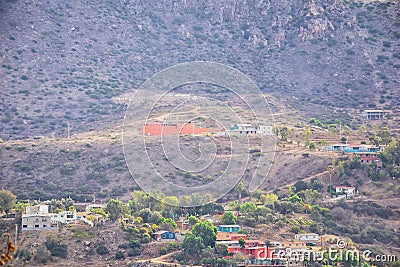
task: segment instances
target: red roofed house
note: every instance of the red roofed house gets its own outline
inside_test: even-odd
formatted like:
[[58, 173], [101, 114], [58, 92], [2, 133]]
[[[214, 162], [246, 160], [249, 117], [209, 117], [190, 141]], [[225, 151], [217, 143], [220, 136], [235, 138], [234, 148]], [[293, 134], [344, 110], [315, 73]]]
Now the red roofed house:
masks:
[[380, 158], [378, 157], [378, 153], [374, 152], [364, 152], [360, 153], [354, 153], [361, 158], [361, 163], [370, 165], [371, 164], [375, 163], [378, 167], [382, 167], [382, 162]]

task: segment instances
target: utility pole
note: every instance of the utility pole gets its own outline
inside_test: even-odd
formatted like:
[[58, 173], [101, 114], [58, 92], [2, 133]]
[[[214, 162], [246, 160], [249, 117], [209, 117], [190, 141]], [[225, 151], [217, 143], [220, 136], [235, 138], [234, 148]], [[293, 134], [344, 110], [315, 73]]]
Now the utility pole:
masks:
[[70, 126], [68, 121], [67, 124], [67, 138], [70, 139]]
[[15, 234], [14, 245], [17, 245], [17, 241], [18, 229], [18, 224], [15, 224]]

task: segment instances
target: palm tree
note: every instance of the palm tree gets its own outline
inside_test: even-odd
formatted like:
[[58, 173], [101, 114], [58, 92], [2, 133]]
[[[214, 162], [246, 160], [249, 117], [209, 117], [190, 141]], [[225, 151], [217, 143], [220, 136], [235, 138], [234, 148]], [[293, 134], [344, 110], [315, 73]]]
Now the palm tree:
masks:
[[268, 240], [266, 240], [265, 243], [267, 249], [266, 252], [266, 258], [269, 259], [273, 259], [271, 258], [273, 257], [269, 258], [269, 249], [271, 242]]
[[327, 168], [327, 172], [328, 170], [330, 180], [330, 184], [332, 184], [332, 175], [334, 170], [334, 166], [333, 165], [329, 165]]
[[241, 204], [242, 191], [244, 190], [244, 186], [243, 182], [240, 181], [237, 186], [237, 190], [239, 191], [239, 199], [238, 206], [242, 205]]

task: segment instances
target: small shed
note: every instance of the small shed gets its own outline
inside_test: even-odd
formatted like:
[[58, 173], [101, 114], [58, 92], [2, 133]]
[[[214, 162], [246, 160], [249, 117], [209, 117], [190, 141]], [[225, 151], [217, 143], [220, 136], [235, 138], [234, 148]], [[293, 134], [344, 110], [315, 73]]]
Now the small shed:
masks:
[[176, 234], [174, 232], [168, 231], [158, 231], [154, 233], [153, 232], [152, 236], [155, 240], [165, 242], [172, 242], [176, 240]]

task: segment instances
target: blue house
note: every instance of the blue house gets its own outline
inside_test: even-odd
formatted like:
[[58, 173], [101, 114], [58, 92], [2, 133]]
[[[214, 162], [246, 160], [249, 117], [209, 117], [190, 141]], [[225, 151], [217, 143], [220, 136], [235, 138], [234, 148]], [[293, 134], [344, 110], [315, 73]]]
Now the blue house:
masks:
[[218, 232], [235, 233], [236, 233], [240, 230], [240, 226], [238, 225], [220, 225], [216, 228], [218, 228]]
[[330, 145], [325, 147], [325, 150], [328, 151], [335, 151], [340, 152], [342, 151], [346, 153], [352, 153], [367, 152], [371, 152], [378, 153], [382, 151], [382, 147], [378, 147], [367, 145], [356, 146], [352, 146], [345, 144], [340, 144], [336, 145]]
[[175, 241], [176, 237], [176, 234], [174, 232], [168, 231], [159, 231], [154, 233], [153, 232], [152, 236], [154, 239], [158, 241], [169, 242]]

